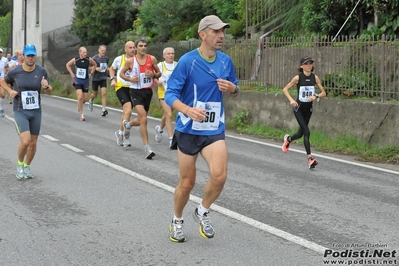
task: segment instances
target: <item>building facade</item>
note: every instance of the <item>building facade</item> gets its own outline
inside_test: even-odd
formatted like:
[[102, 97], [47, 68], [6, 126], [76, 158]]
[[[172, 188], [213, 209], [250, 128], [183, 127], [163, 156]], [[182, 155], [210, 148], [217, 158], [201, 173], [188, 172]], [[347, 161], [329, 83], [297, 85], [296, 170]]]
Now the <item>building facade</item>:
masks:
[[74, 2], [73, 0], [13, 0], [12, 13], [12, 51], [23, 49], [24, 45], [28, 43], [35, 44], [39, 58], [42, 56], [43, 44], [43, 34], [50, 32], [57, 29], [71, 25], [71, 20], [73, 16]]

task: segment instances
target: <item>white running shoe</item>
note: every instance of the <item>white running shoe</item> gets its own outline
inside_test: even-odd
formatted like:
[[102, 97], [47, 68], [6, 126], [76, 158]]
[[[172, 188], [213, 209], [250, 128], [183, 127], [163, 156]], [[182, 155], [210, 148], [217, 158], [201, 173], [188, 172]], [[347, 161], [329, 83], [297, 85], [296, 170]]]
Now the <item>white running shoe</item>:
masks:
[[17, 165], [16, 169], [17, 167], [16, 178], [19, 180], [23, 180], [25, 177], [24, 166], [22, 165]]
[[145, 150], [145, 158], [148, 159], [152, 159], [155, 155], [155, 153], [150, 149], [152, 148], [149, 148]]
[[33, 178], [33, 174], [30, 168], [31, 167], [24, 167], [24, 175], [25, 173], [24, 178], [27, 179], [31, 179]]
[[124, 138], [123, 141], [123, 146], [126, 147], [130, 147], [131, 145], [131, 143], [129, 139]]
[[183, 220], [175, 221], [172, 220], [171, 224], [169, 226], [170, 236], [170, 240], [174, 242], [185, 242], [186, 240], [183, 230], [183, 225], [184, 221]]
[[124, 132], [123, 130], [124, 139], [129, 139], [130, 137], [130, 127], [131, 129], [129, 122], [125, 120], [123, 122]]
[[123, 138], [124, 140], [123, 135], [121, 131], [120, 133], [118, 129], [115, 133], [117, 145], [119, 146], [123, 146]]
[[193, 215], [195, 221], [199, 223], [199, 232], [202, 237], [207, 238], [213, 238], [215, 234], [215, 231], [213, 226], [209, 218], [209, 212], [205, 213], [202, 216], [198, 214], [198, 208], [196, 208]]
[[90, 99], [88, 103], [88, 108], [92, 113], [93, 109], [93, 101]]
[[155, 139], [157, 143], [160, 143], [162, 141], [162, 137], [163, 129], [162, 131], [159, 125], [158, 124], [155, 128], [156, 133], [155, 135]]

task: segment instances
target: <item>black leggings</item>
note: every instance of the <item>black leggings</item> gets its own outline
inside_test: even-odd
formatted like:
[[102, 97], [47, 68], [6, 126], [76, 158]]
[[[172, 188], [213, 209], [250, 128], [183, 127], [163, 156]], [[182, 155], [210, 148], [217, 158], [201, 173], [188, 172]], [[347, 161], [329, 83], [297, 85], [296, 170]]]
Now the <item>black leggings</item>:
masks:
[[312, 113], [312, 106], [305, 106], [301, 105], [298, 109], [294, 108], [294, 114], [297, 121], [300, 127], [298, 131], [292, 136], [291, 137], [291, 141], [298, 139], [304, 136], [304, 144], [307, 155], [311, 154], [310, 147], [310, 131], [308, 126]]

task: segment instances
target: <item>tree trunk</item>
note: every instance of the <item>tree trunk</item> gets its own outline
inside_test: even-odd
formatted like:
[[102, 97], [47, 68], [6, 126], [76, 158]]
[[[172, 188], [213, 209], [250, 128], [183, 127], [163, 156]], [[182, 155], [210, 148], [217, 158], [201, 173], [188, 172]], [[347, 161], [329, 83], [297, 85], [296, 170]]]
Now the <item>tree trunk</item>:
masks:
[[378, 0], [375, 0], [374, 3], [374, 26], [379, 27], [380, 25], [380, 18], [381, 14], [380, 5], [378, 2]]

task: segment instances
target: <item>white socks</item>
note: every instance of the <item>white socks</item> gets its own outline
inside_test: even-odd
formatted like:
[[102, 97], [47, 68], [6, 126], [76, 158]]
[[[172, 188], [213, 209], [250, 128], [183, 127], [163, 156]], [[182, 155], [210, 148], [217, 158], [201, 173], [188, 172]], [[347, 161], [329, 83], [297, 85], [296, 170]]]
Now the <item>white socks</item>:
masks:
[[173, 221], [180, 221], [184, 220], [183, 216], [179, 218], [178, 218], [174, 215]]
[[[204, 207], [203, 206], [202, 204], [199, 204], [198, 208], [197, 206], [198, 214], [202, 216], [205, 214], [203, 213], [208, 213], [209, 211], [210, 210]], [[179, 218], [174, 215], [173, 221], [179, 221], [184, 220], [183, 216]]]
[[209, 212], [209, 209], [208, 209], [202, 206], [204, 205], [200, 204], [198, 207], [198, 214], [202, 216], [205, 215], [203, 214]]

